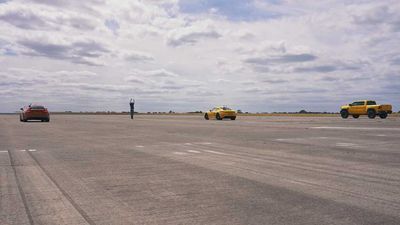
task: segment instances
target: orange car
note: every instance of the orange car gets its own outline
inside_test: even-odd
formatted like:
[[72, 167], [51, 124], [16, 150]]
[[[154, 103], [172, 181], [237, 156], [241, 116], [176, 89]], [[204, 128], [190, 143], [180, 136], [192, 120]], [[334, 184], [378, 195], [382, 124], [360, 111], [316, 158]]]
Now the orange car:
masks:
[[40, 120], [43, 122], [49, 122], [50, 120], [50, 116], [48, 110], [44, 106], [38, 105], [29, 105], [29, 106], [22, 108], [21, 107], [20, 120], [22, 122], [26, 122], [29, 120]]

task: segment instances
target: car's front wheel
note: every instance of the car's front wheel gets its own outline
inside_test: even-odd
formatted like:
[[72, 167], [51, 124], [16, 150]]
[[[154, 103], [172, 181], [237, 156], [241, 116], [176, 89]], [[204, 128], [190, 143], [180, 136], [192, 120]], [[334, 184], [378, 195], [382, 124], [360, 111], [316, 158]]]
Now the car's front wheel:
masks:
[[373, 119], [376, 117], [376, 111], [372, 109], [370, 109], [367, 111], [368, 117], [368, 118]]
[[355, 117], [355, 119], [359, 118], [360, 115], [352, 115], [354, 119]]
[[209, 117], [207, 113], [204, 115], [205, 120], [209, 120]]
[[231, 120], [236, 120], [236, 115], [235, 117], [231, 117]]
[[382, 119], [386, 119], [388, 115], [388, 113], [386, 112], [381, 112], [379, 115], [380, 118]]
[[341, 110], [340, 113], [341, 117], [344, 119], [348, 118], [349, 114], [350, 113], [346, 110]]
[[223, 119], [218, 112], [216, 115], [216, 119], [218, 120], [222, 120]]

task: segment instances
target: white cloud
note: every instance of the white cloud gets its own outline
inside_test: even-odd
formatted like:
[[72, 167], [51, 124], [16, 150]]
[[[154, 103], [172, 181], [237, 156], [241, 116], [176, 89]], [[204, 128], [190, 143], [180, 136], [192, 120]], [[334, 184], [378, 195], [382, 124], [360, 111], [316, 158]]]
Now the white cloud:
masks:
[[221, 37], [221, 35], [212, 24], [210, 21], [201, 21], [187, 26], [175, 29], [169, 32], [168, 36], [167, 37], [167, 44], [171, 46], [190, 45], [192, 45], [199, 41], [203, 39], [213, 39]]
[[130, 51], [132, 52], [124, 53], [124, 58], [129, 61], [153, 61], [154, 59], [154, 57], [147, 53], [140, 52], [136, 51]]
[[392, 0], [350, 3], [346, 1], [285, 1], [278, 4], [268, 4], [263, 1], [253, 1], [253, 9], [274, 16], [249, 18], [252, 13], [247, 11], [245, 16], [213, 7], [198, 13], [182, 12], [178, 0], [125, 1], [105, 0], [72, 1], [66, 0], [14, 0], [0, 4], [0, 87], [2, 111], [13, 111], [26, 101], [47, 102], [53, 109], [66, 110], [101, 110], [105, 107], [115, 110], [124, 110], [130, 97], [137, 97], [139, 110], [167, 110], [183, 111], [204, 110], [215, 105], [228, 104], [246, 111], [272, 111], [299, 110], [298, 102], [302, 102], [306, 110], [337, 111], [337, 106], [350, 101], [354, 98], [370, 98], [398, 105], [400, 97], [397, 90], [400, 78], [399, 48], [400, 32], [399, 2]]

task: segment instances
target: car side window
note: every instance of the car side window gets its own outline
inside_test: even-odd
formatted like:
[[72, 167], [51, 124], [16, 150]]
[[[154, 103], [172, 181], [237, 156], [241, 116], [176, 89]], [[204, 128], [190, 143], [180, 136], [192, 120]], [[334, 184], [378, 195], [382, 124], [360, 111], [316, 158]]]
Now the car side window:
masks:
[[374, 101], [367, 101], [367, 105], [376, 105], [376, 102]]
[[352, 105], [355, 106], [360, 106], [364, 105], [364, 102], [362, 101], [358, 102], [353, 102]]

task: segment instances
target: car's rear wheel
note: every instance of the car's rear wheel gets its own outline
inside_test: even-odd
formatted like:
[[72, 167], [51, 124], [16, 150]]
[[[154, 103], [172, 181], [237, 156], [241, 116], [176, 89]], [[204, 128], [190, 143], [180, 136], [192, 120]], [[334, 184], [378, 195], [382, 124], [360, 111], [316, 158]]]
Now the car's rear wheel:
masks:
[[355, 117], [355, 119], [359, 118], [360, 115], [352, 115], [354, 119]]
[[236, 117], [231, 117], [231, 120], [236, 120]]
[[19, 120], [20, 118], [20, 122], [24, 121], [22, 120], [22, 116], [20, 114]]
[[388, 113], [386, 112], [381, 112], [379, 115], [380, 118], [382, 119], [386, 119], [388, 115]]
[[218, 120], [222, 120], [222, 118], [218, 112], [216, 115], [216, 119]]
[[349, 114], [348, 110], [341, 110], [340, 113], [341, 117], [344, 119], [348, 118]]
[[209, 117], [207, 113], [204, 115], [205, 120], [209, 120]]
[[376, 111], [372, 109], [370, 109], [367, 111], [368, 117], [368, 118], [373, 119], [376, 117]]

